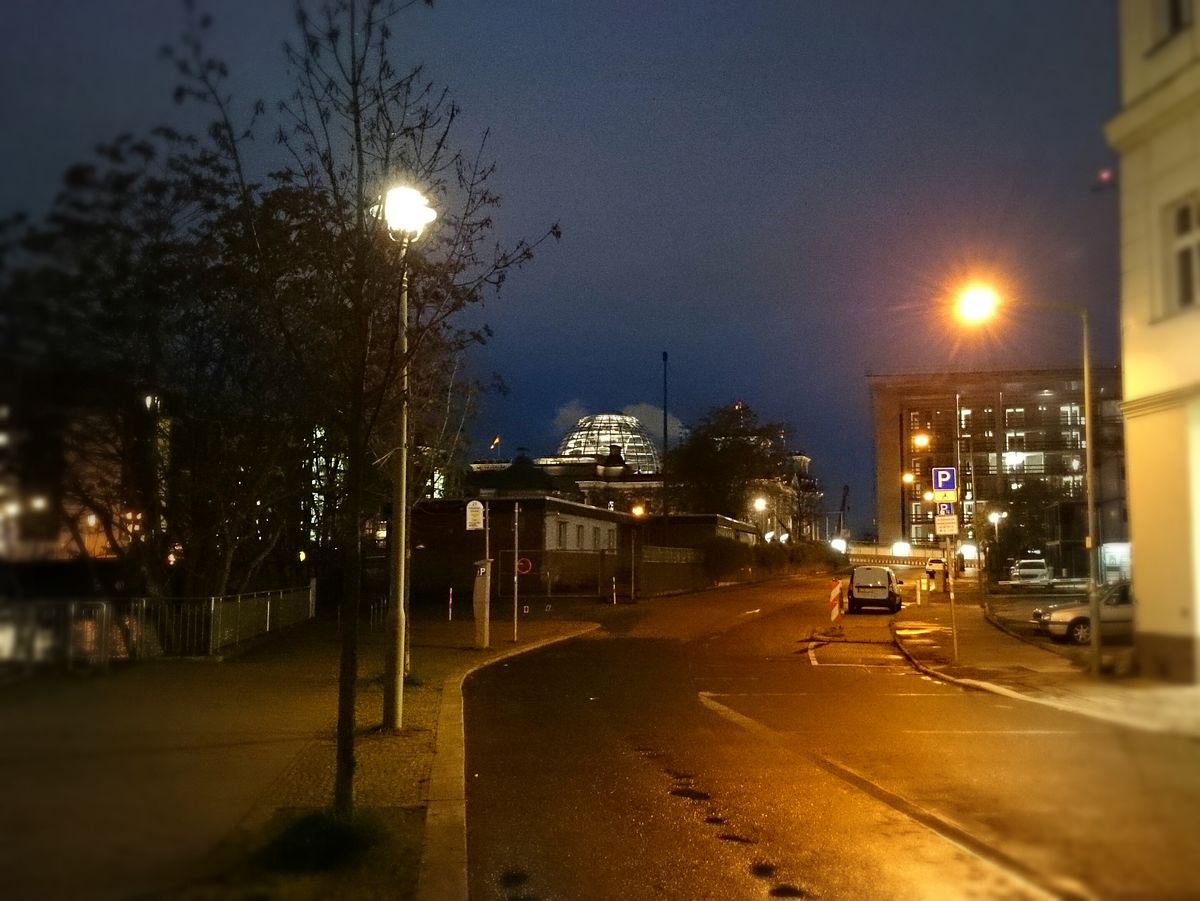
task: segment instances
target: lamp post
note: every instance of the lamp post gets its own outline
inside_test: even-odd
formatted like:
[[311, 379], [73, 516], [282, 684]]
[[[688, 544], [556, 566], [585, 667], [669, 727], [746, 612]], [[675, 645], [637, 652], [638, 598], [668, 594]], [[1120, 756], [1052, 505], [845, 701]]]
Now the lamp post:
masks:
[[404, 608], [408, 581], [408, 534], [407, 530], [409, 377], [408, 251], [411, 243], [436, 216], [436, 212], [428, 206], [425, 197], [413, 188], [395, 186], [384, 197], [383, 215], [392, 236], [401, 246], [400, 324], [401, 382], [400, 430], [393, 489], [393, 581], [394, 599], [389, 624], [389, 641], [384, 682], [384, 703], [383, 730], [397, 731], [402, 725], [406, 617]]
[[[1087, 308], [1081, 305], [1041, 303], [1021, 303], [1022, 308], [1074, 313], [1080, 317], [1082, 336], [1082, 350], [1085, 462], [1086, 531], [1085, 546], [1088, 558], [1088, 592], [1090, 627], [1090, 668], [1094, 675], [1100, 675], [1102, 658], [1101, 651], [1099, 596], [1097, 590], [1097, 555], [1096, 536], [1097, 532], [1094, 461], [1094, 441], [1089, 319]], [[999, 302], [999, 297], [994, 289], [983, 285], [971, 285], [961, 293], [958, 300], [959, 317], [969, 323], [978, 323], [990, 318]]]

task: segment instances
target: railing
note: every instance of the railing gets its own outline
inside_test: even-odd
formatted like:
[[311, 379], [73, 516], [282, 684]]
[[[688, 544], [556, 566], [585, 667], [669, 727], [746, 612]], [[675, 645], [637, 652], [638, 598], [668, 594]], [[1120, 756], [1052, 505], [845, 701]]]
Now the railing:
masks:
[[209, 657], [261, 635], [276, 631], [315, 617], [315, 582], [306, 587], [209, 598], [152, 598], [89, 600], [42, 600], [0, 603], [0, 669], [28, 669], [41, 665], [60, 665], [68, 669], [106, 667], [114, 660], [131, 661], [169, 656]]

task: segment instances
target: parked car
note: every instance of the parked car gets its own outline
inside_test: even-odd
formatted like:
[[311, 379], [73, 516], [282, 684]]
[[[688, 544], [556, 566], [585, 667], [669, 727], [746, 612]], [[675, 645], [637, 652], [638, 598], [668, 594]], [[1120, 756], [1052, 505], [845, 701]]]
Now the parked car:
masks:
[[1017, 587], [1042, 587], [1049, 586], [1052, 581], [1051, 569], [1043, 558], [1019, 559], [1010, 570], [1010, 583]]
[[[1089, 644], [1091, 639], [1091, 611], [1087, 599], [1081, 602], [1077, 600], [1035, 609], [1032, 614], [1031, 620], [1039, 630], [1053, 639], [1081, 645]], [[1099, 587], [1100, 625], [1102, 636], [1127, 637], [1132, 635], [1134, 608], [1129, 582], [1125, 581]]]
[[947, 572], [947, 563], [944, 557], [931, 557], [926, 560], [925, 569], [927, 578], [931, 579], [935, 578], [937, 572]]
[[897, 578], [894, 571], [889, 567], [864, 565], [854, 567], [851, 575], [847, 595], [848, 609], [849, 613], [856, 613], [864, 606], [884, 607], [895, 613], [901, 609], [901, 601], [899, 587], [904, 582]]

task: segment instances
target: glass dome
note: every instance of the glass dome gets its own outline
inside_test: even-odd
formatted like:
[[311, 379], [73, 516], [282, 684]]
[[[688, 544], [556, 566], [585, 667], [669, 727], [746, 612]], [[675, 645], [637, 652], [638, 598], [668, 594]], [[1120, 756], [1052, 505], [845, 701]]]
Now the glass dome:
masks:
[[560, 456], [606, 457], [612, 445], [619, 446], [627, 464], [634, 472], [653, 473], [660, 471], [659, 455], [645, 428], [636, 417], [612, 413], [591, 415], [581, 418], [573, 429], [561, 441], [558, 450]]

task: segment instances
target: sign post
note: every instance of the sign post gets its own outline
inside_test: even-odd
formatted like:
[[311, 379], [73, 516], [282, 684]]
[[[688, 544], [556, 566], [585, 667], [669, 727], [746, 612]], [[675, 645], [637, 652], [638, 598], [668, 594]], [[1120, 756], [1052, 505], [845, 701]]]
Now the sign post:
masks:
[[935, 536], [944, 537], [944, 556], [949, 589], [954, 663], [958, 663], [958, 647], [955, 600], [955, 575], [953, 561], [951, 536], [956, 540], [959, 533], [958, 517], [953, 505], [958, 502], [957, 481], [957, 473], [955, 467], [934, 467], [932, 471], [934, 500], [937, 504], [937, 512], [935, 516]]

